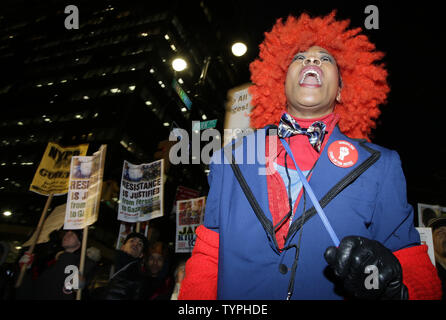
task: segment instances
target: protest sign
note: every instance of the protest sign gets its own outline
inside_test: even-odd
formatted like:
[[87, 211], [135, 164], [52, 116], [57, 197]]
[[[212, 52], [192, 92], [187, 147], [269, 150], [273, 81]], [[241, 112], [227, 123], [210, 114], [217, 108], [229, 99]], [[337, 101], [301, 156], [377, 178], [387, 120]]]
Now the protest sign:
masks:
[[[68, 185], [70, 173], [70, 164], [72, 156], [86, 155], [88, 144], [84, 144], [76, 146], [62, 147], [55, 143], [49, 142], [36, 172], [30, 186], [30, 191], [49, 196], [48, 197], [42, 212], [35, 232], [35, 236], [28, 251], [29, 255], [33, 253], [35, 246], [39, 237], [49, 208], [54, 195], [62, 195], [68, 192]], [[16, 289], [21, 286], [26, 270], [26, 265], [22, 265], [21, 269], [15, 285]]]
[[88, 144], [66, 147], [62, 147], [55, 143], [49, 142], [30, 186], [29, 190], [44, 195], [50, 195], [48, 194], [59, 195], [66, 194], [68, 190], [68, 185], [69, 179], [71, 158], [74, 156], [83, 156], [87, 154]]
[[145, 164], [135, 165], [127, 161], [124, 161], [121, 184], [120, 197], [118, 215], [118, 220], [128, 222], [139, 222], [146, 221], [163, 216], [163, 193], [164, 159]]
[[176, 243], [175, 252], [180, 253], [188, 252], [192, 252], [195, 242], [196, 237], [195, 230], [203, 221], [205, 206], [205, 197], [201, 197], [193, 199], [177, 201], [177, 209], [176, 232]]
[[254, 131], [250, 126], [250, 113], [252, 108], [251, 101], [251, 96], [247, 89], [252, 84], [249, 83], [233, 88], [229, 90], [227, 95], [228, 99], [226, 105], [226, 109], [224, 125], [224, 136], [223, 145], [227, 145], [232, 139], [237, 139]]
[[182, 186], [178, 186], [177, 188], [173, 206], [172, 209], [171, 215], [175, 216], [176, 214], [176, 207], [177, 201], [182, 200], [190, 199], [199, 197], [200, 191], [196, 190]]
[[102, 146], [99, 151], [92, 156], [76, 156], [72, 157], [69, 183], [69, 190], [68, 194], [64, 229], [82, 229], [96, 222], [100, 203], [105, 155], [105, 146]]

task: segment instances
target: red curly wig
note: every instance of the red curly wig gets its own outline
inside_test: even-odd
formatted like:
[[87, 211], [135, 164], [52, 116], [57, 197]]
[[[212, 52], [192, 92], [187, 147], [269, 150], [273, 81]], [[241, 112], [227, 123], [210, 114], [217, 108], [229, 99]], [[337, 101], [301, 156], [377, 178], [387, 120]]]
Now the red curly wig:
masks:
[[350, 20], [335, 21], [336, 10], [326, 16], [313, 18], [304, 12], [298, 19], [290, 15], [284, 24], [279, 18], [271, 31], [265, 34], [265, 39], [260, 46], [259, 58], [250, 64], [251, 78], [253, 84], [249, 89], [252, 99], [251, 126], [256, 129], [272, 123], [278, 123], [281, 115], [286, 109], [285, 82], [288, 67], [296, 53], [305, 51], [312, 46], [316, 45], [325, 48], [335, 58], [340, 71], [343, 85], [341, 95], [341, 102], [336, 104], [335, 111], [340, 115], [339, 128], [343, 133], [352, 138], [365, 138], [369, 140], [371, 129], [375, 127], [375, 121], [380, 114], [379, 105], [385, 103], [389, 89], [386, 79], [388, 75], [383, 64], [376, 64], [385, 54], [375, 50], [375, 45], [368, 40], [367, 36], [360, 34], [361, 28], [347, 30]]

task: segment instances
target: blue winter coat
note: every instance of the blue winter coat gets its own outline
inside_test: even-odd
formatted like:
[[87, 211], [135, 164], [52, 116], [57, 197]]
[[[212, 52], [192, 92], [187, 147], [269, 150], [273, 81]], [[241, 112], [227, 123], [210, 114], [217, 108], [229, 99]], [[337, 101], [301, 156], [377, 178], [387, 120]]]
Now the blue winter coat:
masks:
[[[295, 247], [279, 252], [272, 230], [272, 216], [269, 208], [266, 176], [258, 173], [265, 168], [264, 137], [257, 131], [252, 136], [244, 137], [239, 145], [234, 146], [233, 152], [241, 172], [263, 212], [261, 216], [256, 215], [234, 174], [222, 149], [214, 155], [209, 176], [210, 191], [208, 195], [204, 220], [204, 226], [219, 233], [218, 287], [217, 294], [218, 299], [286, 299], [287, 292], [296, 251]], [[340, 240], [346, 236], [357, 235], [378, 241], [393, 251], [420, 244], [419, 235], [413, 224], [413, 207], [407, 203], [405, 179], [398, 154], [394, 151], [363, 141], [351, 139], [341, 133], [337, 126], [332, 133], [315, 167], [309, 183], [320, 203], [330, 223]], [[302, 237], [292, 299], [342, 299], [342, 294], [333, 280], [323, 255], [327, 247], [334, 244], [308, 198]], [[338, 140], [345, 140], [354, 145], [358, 152], [358, 161], [351, 168], [336, 167], [328, 158], [327, 151], [330, 144]], [[284, 246], [296, 244], [302, 220], [303, 201], [301, 200]], [[253, 162], [253, 154], [258, 154]]]

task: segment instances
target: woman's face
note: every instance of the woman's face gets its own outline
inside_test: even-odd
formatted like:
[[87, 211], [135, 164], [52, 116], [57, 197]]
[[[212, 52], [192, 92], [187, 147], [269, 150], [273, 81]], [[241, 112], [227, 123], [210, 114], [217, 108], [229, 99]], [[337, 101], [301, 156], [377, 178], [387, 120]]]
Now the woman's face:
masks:
[[285, 84], [285, 90], [287, 101], [287, 110], [290, 114], [299, 118], [314, 118], [323, 116], [333, 111], [336, 99], [340, 99], [339, 72], [336, 62], [331, 54], [323, 48], [318, 46], [312, 46], [307, 51], [297, 53], [294, 58], [288, 69]]

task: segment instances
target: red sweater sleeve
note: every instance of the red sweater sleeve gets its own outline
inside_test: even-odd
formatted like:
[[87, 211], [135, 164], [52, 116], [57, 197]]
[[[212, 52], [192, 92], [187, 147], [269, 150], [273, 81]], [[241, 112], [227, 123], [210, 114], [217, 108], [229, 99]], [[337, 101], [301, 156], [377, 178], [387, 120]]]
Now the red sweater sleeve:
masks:
[[[217, 232], [208, 229], [203, 226], [199, 226], [196, 231], [197, 237], [191, 258], [186, 263], [185, 277], [182, 282], [178, 299], [181, 300], [211, 300], [216, 299], [217, 295], [218, 258], [219, 236]], [[410, 300], [439, 300], [442, 296], [441, 282], [435, 268], [428, 257], [426, 245], [420, 245], [404, 249], [394, 252], [402, 267], [403, 273], [403, 282], [408, 288]]]
[[219, 234], [201, 225], [196, 229], [196, 242], [190, 259], [187, 261], [185, 269], [185, 276], [181, 284], [178, 300], [215, 300], [217, 296], [218, 255], [219, 243]]
[[428, 246], [424, 245], [419, 245], [394, 252], [394, 254], [398, 259], [402, 267], [403, 273], [403, 282], [408, 289], [410, 300], [439, 300], [442, 296], [441, 282], [438, 276], [436, 269], [432, 263], [427, 253]]

